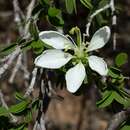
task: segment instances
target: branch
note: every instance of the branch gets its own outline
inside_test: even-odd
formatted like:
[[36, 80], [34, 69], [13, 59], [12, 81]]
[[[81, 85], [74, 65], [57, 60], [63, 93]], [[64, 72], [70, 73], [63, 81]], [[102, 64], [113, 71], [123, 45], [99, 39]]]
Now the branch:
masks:
[[[112, 16], [112, 25], [114, 28], [115, 30], [115, 28], [117, 24], [117, 17], [115, 13], [116, 9], [115, 11], [115, 7], [114, 0], [111, 0], [110, 3], [110, 5], [112, 13], [111, 12]], [[115, 31], [114, 29], [113, 37], [113, 50], [116, 50], [116, 43], [117, 35]]]
[[88, 21], [89, 21], [86, 26], [86, 36], [90, 37], [88, 36], [90, 36], [89, 32], [92, 21], [95, 16], [107, 9], [110, 8], [110, 4], [109, 4], [105, 6], [104, 7], [99, 9], [100, 10], [97, 10], [90, 16]]
[[34, 68], [32, 72], [32, 78], [29, 86], [25, 93], [24, 97], [28, 97], [34, 89], [34, 86], [36, 79], [37, 72], [38, 68]]
[[24, 77], [27, 81], [28, 79], [29, 81], [30, 73], [27, 69], [27, 67], [22, 64], [21, 65], [20, 69], [24, 72]]
[[24, 37], [27, 38], [29, 37], [29, 33], [28, 33], [30, 22], [30, 21], [28, 21], [30, 19], [31, 17], [33, 8], [35, 4], [36, 0], [31, 0], [30, 4], [28, 5], [27, 10], [26, 21], [27, 21], [29, 22], [27, 23], [24, 29]]
[[[15, 51], [11, 54], [9, 55], [11, 56], [4, 58], [8, 61], [1, 67], [0, 68], [0, 79], [2, 75], [6, 70], [7, 70], [12, 63], [14, 59], [18, 56], [21, 51], [19, 47], [16, 47]], [[7, 60], [7, 58], [8, 58], [8, 59]]]
[[[97, 10], [90, 16], [88, 21], [89, 21], [86, 26], [86, 34], [84, 34], [84, 36], [88, 36], [89, 37], [90, 36], [89, 32], [91, 24], [92, 24], [92, 20], [93, 20], [95, 16], [108, 9], [109, 7], [111, 9], [112, 21], [112, 25], [114, 28], [117, 24], [117, 17], [115, 13], [115, 7], [114, 0], [110, 0], [110, 2], [105, 6]], [[116, 50], [116, 39], [117, 35], [115, 31], [113, 34], [113, 50]]]
[[[30, 37], [28, 31], [29, 33], [29, 28], [30, 22], [29, 22], [24, 26], [22, 24], [24, 18], [26, 22], [27, 21], [28, 21], [28, 20], [31, 16], [33, 8], [35, 4], [35, 1], [37, 0], [31, 0], [30, 3], [27, 8], [27, 12], [26, 16], [24, 15], [19, 6], [18, 0], [13, 0], [14, 13], [15, 21], [17, 24], [19, 28], [18, 28], [20, 36], [26, 38], [26, 40], [30, 38], [28, 37]], [[21, 59], [24, 59], [22, 58], [26, 59], [26, 54], [21, 55], [23, 56], [19, 55], [18, 57], [16, 66], [15, 66], [11, 76], [9, 80], [12, 83], [15, 76], [17, 72], [20, 68], [20, 65], [24, 73], [24, 77], [25, 79], [29, 79], [29, 75], [30, 75], [29, 71], [27, 69], [27, 64], [24, 62], [27, 62], [27, 59], [26, 61]], [[27, 82], [25, 81], [26, 83], [25, 84], [27, 85]], [[21, 62], [23, 61], [24, 63]]]
[[118, 127], [119, 129], [119, 127], [128, 117], [130, 113], [130, 109], [129, 109], [122, 111], [114, 115], [112, 119], [109, 123], [106, 129], [107, 130], [117, 130]]
[[22, 54], [18, 54], [20, 55], [18, 56], [16, 64], [14, 68], [13, 67], [13, 71], [9, 79], [9, 83], [13, 83], [15, 77], [17, 72], [18, 72], [19, 69], [22, 63]]
[[24, 27], [22, 25], [22, 20], [26, 18], [25, 17], [19, 6], [18, 0], [13, 0], [14, 16], [14, 21], [17, 23], [18, 27], [19, 33], [22, 37], [24, 34]]

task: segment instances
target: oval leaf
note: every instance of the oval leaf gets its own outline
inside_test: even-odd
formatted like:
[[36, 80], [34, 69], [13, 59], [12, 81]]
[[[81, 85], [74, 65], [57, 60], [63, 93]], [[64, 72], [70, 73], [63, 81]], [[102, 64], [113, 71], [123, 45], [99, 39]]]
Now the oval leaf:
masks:
[[128, 61], [128, 57], [127, 53], [122, 53], [124, 52], [120, 53], [116, 56], [115, 62], [118, 67], [120, 67]]

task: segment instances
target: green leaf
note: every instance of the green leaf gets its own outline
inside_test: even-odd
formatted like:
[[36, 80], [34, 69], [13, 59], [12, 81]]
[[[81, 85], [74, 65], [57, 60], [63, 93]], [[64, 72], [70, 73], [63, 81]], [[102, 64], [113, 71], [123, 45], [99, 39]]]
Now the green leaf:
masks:
[[130, 125], [128, 126], [129, 125], [125, 125], [119, 130], [130, 130]]
[[98, 105], [98, 108], [104, 108], [110, 105], [113, 101], [113, 96], [111, 94], [104, 102]]
[[109, 3], [109, 0], [101, 0], [99, 3], [98, 9], [99, 7], [99, 9], [105, 6]]
[[13, 44], [12, 44], [4, 48], [5, 49], [0, 50], [0, 55], [7, 55], [14, 51], [16, 46], [18, 45], [15, 43]]
[[120, 53], [116, 56], [115, 61], [116, 65], [119, 67], [120, 67], [128, 61], [128, 57], [127, 53], [122, 53], [124, 52]]
[[31, 47], [32, 47], [35, 54], [39, 54], [43, 52], [44, 48], [44, 46], [43, 42], [39, 39], [38, 41], [33, 41], [31, 45]]
[[48, 21], [49, 22], [55, 26], [63, 26], [64, 22], [62, 18], [62, 14], [61, 10], [54, 7], [50, 7], [48, 10], [48, 17], [46, 17]]
[[81, 3], [86, 7], [91, 10], [93, 7], [91, 3], [91, 0], [80, 0]]
[[125, 93], [119, 90], [118, 89], [118, 88], [114, 90], [105, 90], [107, 91], [103, 92], [103, 96], [102, 100], [98, 101], [96, 104], [99, 108], [103, 108], [109, 106], [113, 101], [114, 100], [123, 105], [125, 108], [129, 106], [130, 102], [130, 98], [127, 97], [126, 94], [123, 94]]
[[103, 96], [102, 100], [101, 100], [96, 103], [97, 107], [102, 108], [103, 108], [109, 105], [109, 103], [110, 105], [113, 100], [112, 93], [112, 91], [110, 91], [106, 90], [103, 94]]
[[75, 14], [77, 12], [76, 7], [76, 0], [65, 0], [66, 9], [69, 14], [72, 14], [75, 9]]
[[0, 107], [0, 116], [8, 116], [9, 112], [5, 107]]
[[73, 5], [75, 12], [76, 14], [77, 12], [76, 1], [77, 0], [73, 0]]
[[108, 75], [114, 78], [120, 78], [121, 73], [120, 70], [114, 67], [110, 67], [108, 73]]
[[124, 109], [126, 109], [130, 107], [130, 99], [127, 99], [127, 102], [124, 103]]
[[24, 96], [20, 93], [16, 92], [15, 94], [15, 98], [20, 101], [21, 101], [25, 100]]
[[31, 49], [32, 48], [31, 45], [33, 41], [32, 39], [31, 41], [27, 41], [24, 45], [21, 46], [22, 51], [27, 51]]
[[48, 17], [49, 22], [55, 26], [63, 26], [64, 24], [64, 22], [61, 16], [59, 15], [55, 17]]
[[25, 117], [25, 119], [24, 119], [26, 123], [27, 123], [31, 122], [33, 118], [31, 110], [30, 109]]
[[128, 117], [128, 120], [122, 123], [122, 125], [120, 129], [118, 130], [130, 130], [130, 121]]
[[13, 105], [9, 108], [9, 112], [13, 113], [14, 114], [18, 114], [26, 109], [29, 103], [28, 101], [23, 101], [15, 105]]
[[54, 17], [61, 13], [61, 10], [58, 9], [54, 7], [50, 7], [48, 10], [48, 15], [52, 17]]
[[115, 100], [119, 103], [123, 105], [127, 104], [128, 100], [128, 98], [123, 98], [118, 92], [114, 91], [113, 90], [113, 95]]

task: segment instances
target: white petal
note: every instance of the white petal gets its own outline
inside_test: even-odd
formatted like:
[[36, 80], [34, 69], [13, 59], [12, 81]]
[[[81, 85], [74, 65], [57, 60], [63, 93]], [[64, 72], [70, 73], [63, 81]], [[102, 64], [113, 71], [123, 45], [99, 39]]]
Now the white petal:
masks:
[[108, 71], [107, 65], [106, 62], [101, 58], [93, 55], [89, 57], [88, 56], [88, 60], [90, 68], [98, 73], [103, 76], [107, 75]]
[[88, 47], [88, 51], [92, 51], [103, 47], [108, 41], [110, 37], [111, 33], [110, 28], [107, 26], [105, 26], [101, 28], [97, 31], [95, 33], [92, 38]]
[[36, 66], [46, 68], [55, 69], [59, 68], [63, 66], [68, 62], [71, 60], [72, 57], [73, 56], [68, 53], [64, 53], [63, 51], [54, 49], [51, 49], [49, 50], [44, 51], [41, 55], [36, 58], [34, 63], [35, 63]]
[[81, 85], [84, 79], [86, 74], [85, 69], [82, 63], [80, 63], [78, 64], [72, 68], [67, 71], [66, 75], [66, 79], [67, 89], [68, 91], [73, 93], [77, 91]]
[[67, 37], [60, 33], [56, 31], [43, 31], [39, 33], [39, 36], [41, 40], [50, 46], [51, 46], [56, 49], [64, 49], [68, 47], [72, 48], [75, 46], [73, 44]]

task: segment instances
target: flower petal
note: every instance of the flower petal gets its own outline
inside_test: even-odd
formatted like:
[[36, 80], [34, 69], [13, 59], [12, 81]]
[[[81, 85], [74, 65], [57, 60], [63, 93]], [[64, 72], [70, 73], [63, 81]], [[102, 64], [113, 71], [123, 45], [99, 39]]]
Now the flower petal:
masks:
[[88, 51], [92, 51], [103, 47], [108, 41], [110, 37], [111, 32], [109, 27], [107, 26], [105, 26], [101, 28], [97, 31], [96, 31], [91, 40], [89, 45], [88, 46]]
[[85, 69], [85, 68], [81, 62], [79, 63], [75, 66], [67, 71], [66, 75], [66, 79], [67, 89], [68, 91], [73, 93], [77, 91], [81, 85], [84, 79], [86, 74]]
[[36, 58], [34, 63], [35, 63], [36, 66], [46, 68], [55, 69], [59, 68], [63, 66], [68, 62], [71, 60], [72, 57], [73, 56], [68, 53], [64, 53], [63, 51], [54, 49], [51, 49], [49, 50], [44, 51], [41, 55]]
[[51, 46], [56, 49], [63, 49], [68, 48], [66, 47], [73, 48], [74, 47], [73, 43], [65, 36], [62, 34], [56, 31], [43, 31], [39, 33], [39, 36], [41, 40], [50, 46]]
[[98, 73], [103, 76], [107, 75], [108, 71], [107, 64], [106, 63], [102, 58], [92, 55], [93, 56], [89, 56], [88, 59], [89, 64], [90, 68]]

